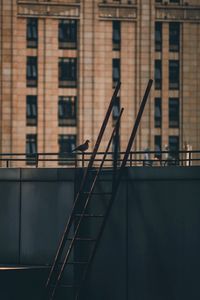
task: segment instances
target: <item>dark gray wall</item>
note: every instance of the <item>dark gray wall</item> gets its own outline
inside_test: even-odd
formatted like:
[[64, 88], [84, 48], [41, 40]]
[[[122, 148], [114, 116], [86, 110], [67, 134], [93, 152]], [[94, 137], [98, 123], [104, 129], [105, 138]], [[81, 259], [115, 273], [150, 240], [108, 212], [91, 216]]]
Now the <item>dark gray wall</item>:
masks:
[[[199, 280], [200, 254], [200, 167], [183, 167], [152, 168], [128, 168], [121, 185], [100, 244], [81, 300], [128, 300], [169, 300], [200, 299]], [[0, 264], [16, 264], [43, 265], [51, 263], [56, 248], [72, 206], [74, 195], [74, 170], [64, 169], [25, 169], [21, 170], [9, 169], [0, 169]], [[36, 282], [44, 283], [48, 271], [27, 272], [26, 276], [17, 274], [17, 278], [22, 281], [18, 285], [18, 291], [29, 278], [27, 286], [36, 290]], [[97, 213], [103, 211], [106, 205], [106, 197], [95, 197], [89, 210]], [[110, 187], [105, 174], [97, 188], [102, 191]], [[1, 282], [16, 281], [14, 276], [0, 272]], [[0, 292], [0, 299], [14, 299], [7, 290]], [[91, 235], [95, 235], [96, 224], [89, 223], [89, 231]], [[32, 300], [38, 300], [38, 293], [33, 293]], [[22, 294], [19, 299], [23, 299]]]
[[32, 264], [41, 265], [49, 264], [55, 252], [60, 237], [71, 210], [74, 198], [74, 170], [70, 170], [44, 169], [0, 169], [0, 239], [2, 242], [0, 249], [0, 264]]
[[196, 167], [190, 168], [173, 167], [163, 168], [147, 168], [134, 168], [127, 170], [126, 179], [122, 184], [110, 216], [92, 267], [89, 280], [82, 300], [92, 299], [99, 300], [108, 300], [112, 299], [119, 300], [167, 300], [200, 299], [199, 281], [200, 277], [200, 204], [200, 168]]

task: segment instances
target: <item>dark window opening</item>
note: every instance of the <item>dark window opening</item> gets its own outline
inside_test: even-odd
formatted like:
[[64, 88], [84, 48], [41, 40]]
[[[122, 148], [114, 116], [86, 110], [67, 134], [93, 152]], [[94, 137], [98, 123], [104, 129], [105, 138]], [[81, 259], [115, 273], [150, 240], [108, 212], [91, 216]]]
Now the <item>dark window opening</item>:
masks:
[[154, 138], [155, 156], [156, 158], [161, 159], [162, 155], [161, 150], [162, 152], [162, 137], [160, 135], [156, 135]]
[[75, 20], [60, 20], [59, 23], [59, 35], [58, 39], [59, 43], [59, 48], [62, 49], [76, 49], [77, 47], [77, 21]]
[[113, 87], [117, 86], [116, 85], [120, 80], [120, 59], [113, 59], [112, 67], [113, 73], [112, 71], [113, 83]]
[[170, 98], [169, 101], [169, 127], [172, 128], [178, 128], [179, 126], [179, 99], [177, 98]]
[[161, 60], [155, 60], [155, 88], [156, 90], [160, 90], [162, 87], [162, 67]]
[[37, 96], [34, 96], [30, 95], [26, 97], [26, 125], [29, 126], [37, 126]]
[[27, 30], [26, 34], [27, 42], [27, 47], [30, 48], [37, 48], [38, 44], [38, 19], [34, 18], [28, 18], [27, 21]]
[[118, 161], [120, 158], [120, 136], [119, 131], [117, 135], [116, 133], [113, 138], [112, 145], [112, 149], [113, 156], [112, 158], [114, 163], [114, 161], [115, 157]]
[[66, 135], [64, 134], [60, 135], [59, 136], [58, 142], [59, 146], [59, 157], [58, 155], [59, 163], [60, 165], [73, 163], [72, 160], [75, 159], [75, 153], [72, 152], [72, 151], [76, 146], [76, 135]]
[[113, 118], [113, 125], [115, 125], [118, 118], [120, 114], [120, 98], [118, 97], [116, 97], [114, 101], [113, 110], [112, 116]]
[[37, 73], [38, 73], [37, 68], [37, 57], [31, 56], [29, 57], [27, 57], [27, 73], [26, 77], [27, 81], [27, 87], [36, 87], [37, 85], [37, 76], [38, 78]]
[[180, 3], [180, 0], [170, 0], [170, 3]]
[[155, 50], [158, 51], [162, 51], [162, 23], [160, 22], [156, 22], [155, 25]]
[[179, 61], [177, 60], [170, 60], [169, 63], [169, 89], [179, 89]]
[[35, 134], [30, 134], [26, 135], [26, 164], [29, 165], [35, 165], [37, 160], [37, 135]]
[[178, 159], [179, 157], [179, 136], [169, 136], [169, 150], [170, 158], [174, 159]]
[[180, 24], [178, 23], [170, 23], [169, 26], [169, 51], [175, 52], [179, 51], [180, 41]]
[[59, 58], [59, 87], [76, 87], [77, 85], [77, 59], [75, 58]]
[[112, 38], [113, 44], [113, 50], [120, 50], [121, 36], [121, 28], [120, 28], [121, 26], [120, 21], [113, 21], [112, 26], [113, 24], [113, 34]]
[[61, 96], [59, 97], [58, 110], [58, 116], [59, 126], [75, 126], [76, 124], [76, 106], [77, 98], [74, 96]]
[[162, 122], [162, 109], [161, 98], [155, 98], [154, 117], [155, 127], [157, 128], [161, 128]]

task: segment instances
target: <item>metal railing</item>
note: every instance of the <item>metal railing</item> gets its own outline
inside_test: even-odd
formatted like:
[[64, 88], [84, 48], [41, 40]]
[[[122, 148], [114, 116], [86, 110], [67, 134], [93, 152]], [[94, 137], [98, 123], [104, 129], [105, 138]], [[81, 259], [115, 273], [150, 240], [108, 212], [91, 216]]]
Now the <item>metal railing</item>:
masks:
[[[35, 153], [31, 154], [21, 153], [0, 153], [0, 167], [5, 168], [15, 168], [19, 167], [28, 168], [45, 168], [53, 167], [51, 168], [82, 167], [86, 167], [90, 159], [92, 152], [79, 153], [64, 153]], [[149, 166], [153, 167], [158, 166], [162, 167], [171, 166], [195, 166], [200, 165], [200, 150], [183, 150], [178, 152], [168, 151], [134, 151], [130, 152], [127, 162], [127, 166]], [[112, 167], [114, 162], [114, 152], [109, 152], [105, 161], [105, 167]], [[97, 167], [100, 165], [104, 152], [97, 152], [94, 162], [94, 166]], [[117, 166], [120, 166], [125, 152], [119, 152], [117, 160]]]

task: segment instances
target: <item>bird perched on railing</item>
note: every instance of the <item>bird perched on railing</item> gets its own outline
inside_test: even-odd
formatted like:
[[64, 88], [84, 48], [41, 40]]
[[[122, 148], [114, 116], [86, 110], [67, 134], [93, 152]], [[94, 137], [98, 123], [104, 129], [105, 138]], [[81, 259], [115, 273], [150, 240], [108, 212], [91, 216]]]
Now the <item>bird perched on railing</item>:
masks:
[[87, 140], [86, 141], [85, 143], [78, 146], [74, 149], [73, 148], [72, 152], [77, 151], [85, 152], [89, 147], [89, 142], [91, 141]]

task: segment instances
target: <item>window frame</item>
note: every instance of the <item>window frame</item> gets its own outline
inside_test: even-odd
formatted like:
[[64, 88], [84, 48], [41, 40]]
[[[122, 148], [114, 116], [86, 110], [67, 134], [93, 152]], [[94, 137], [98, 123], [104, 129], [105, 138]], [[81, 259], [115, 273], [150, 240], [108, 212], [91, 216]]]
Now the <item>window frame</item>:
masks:
[[[156, 97], [154, 100], [154, 127], [157, 128], [162, 128], [162, 101], [161, 97]], [[160, 112], [160, 117], [159, 114], [157, 116], [157, 107], [159, 108]], [[159, 105], [156, 104], [160, 103], [159, 104]]]
[[[76, 140], [77, 138], [75, 134], [59, 134], [58, 139], [58, 149], [59, 147], [58, 156], [58, 164], [61, 165], [66, 165], [75, 163], [73, 161], [76, 157], [76, 153], [72, 152], [72, 151], [76, 146]], [[65, 143], [68, 148], [67, 142], [63, 143], [61, 142], [69, 140], [69, 142], [71, 137], [72, 141], [74, 138], [74, 143], [72, 143], [71, 147], [65, 151], [61, 151], [63, 146], [64, 147], [65, 147]]]
[[[161, 90], [162, 88], [162, 61], [160, 59], [156, 59], [158, 60], [155, 60], [155, 75], [154, 77], [155, 81], [155, 89], [157, 90]], [[156, 77], [158, 73], [159, 71], [160, 77], [161, 78], [158, 78]], [[158, 65], [159, 62], [159, 66], [157, 66], [156, 65]]]
[[60, 19], [58, 25], [58, 45], [59, 49], [77, 49], [77, 40], [78, 42], [77, 35], [77, 31], [78, 23], [76, 19]]
[[[178, 22], [170, 22], [169, 25], [169, 51], [172, 52], [179, 52], [180, 48], [180, 23]], [[174, 27], [178, 26], [177, 27], [177, 28]]]
[[114, 20], [112, 23], [112, 42], [113, 50], [115, 51], [119, 51], [121, 47], [121, 22], [117, 20]]
[[[37, 146], [38, 148], [37, 141], [37, 134], [27, 134], [26, 137], [26, 164], [29, 165], [36, 165], [37, 163]], [[36, 152], [32, 151], [34, 147], [35, 151]], [[27, 151], [28, 149], [29, 146], [30, 151]]]
[[59, 88], [69, 88], [69, 87], [73, 88], [77, 87], [77, 58], [75, 57], [60, 57], [58, 63], [58, 70], [59, 70], [58, 74]]
[[154, 144], [155, 158], [162, 159], [162, 136], [160, 135], [155, 135], [154, 138]]
[[[162, 22], [155, 22], [155, 51], [157, 52], [161, 52], [162, 50]], [[160, 38], [160, 40], [156, 38], [159, 36]]]
[[[179, 60], [169, 60], [169, 90], [179, 90], [180, 84], [180, 64]], [[177, 66], [172, 67], [172, 64], [174, 64], [177, 63]], [[177, 75], [179, 76], [176, 76]]]
[[[59, 96], [58, 103], [58, 125], [61, 126], [76, 126], [77, 114], [77, 96]], [[69, 106], [67, 109], [67, 105]]]
[[26, 83], [27, 87], [37, 87], [38, 81], [38, 60], [37, 56], [27, 56], [26, 74]]
[[[169, 116], [169, 128], [179, 128], [180, 116], [180, 103], [179, 98], [174, 97], [170, 97], [169, 100], [169, 110], [168, 108]], [[172, 104], [173, 102], [176, 103], [177, 103], [177, 107], [175, 109]], [[173, 115], [172, 111], [174, 108], [175, 113]]]
[[[178, 160], [176, 159], [179, 159], [179, 155], [180, 143], [180, 137], [177, 135], [170, 135], [169, 138], [169, 150], [170, 158]], [[177, 147], [174, 147], [177, 149], [172, 149], [172, 142], [170, 142], [170, 138], [171, 140], [173, 139], [177, 139], [178, 143], [177, 142]], [[176, 144], [174, 143], [173, 143], [174, 145]]]
[[[119, 58], [114, 58], [112, 61], [112, 77], [113, 87], [115, 87], [120, 80], [121, 76], [121, 72], [120, 67], [121, 69], [120, 63], [121, 63]], [[117, 77], [116, 75], [117, 73]]]
[[38, 46], [38, 19], [36, 18], [29, 18], [31, 17], [27, 18], [26, 37], [27, 44], [27, 48], [37, 48]]
[[29, 126], [37, 126], [37, 117], [38, 113], [37, 96], [35, 95], [27, 95], [26, 98], [26, 125]]

